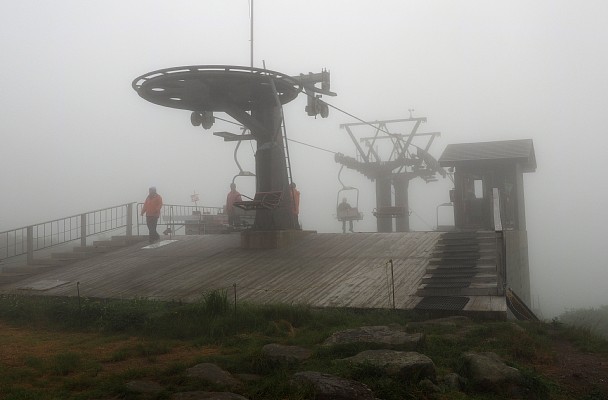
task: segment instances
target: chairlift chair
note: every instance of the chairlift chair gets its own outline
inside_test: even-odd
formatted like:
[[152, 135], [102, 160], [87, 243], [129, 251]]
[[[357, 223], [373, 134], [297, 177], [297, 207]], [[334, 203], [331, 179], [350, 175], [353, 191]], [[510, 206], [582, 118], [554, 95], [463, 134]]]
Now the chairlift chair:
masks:
[[[341, 179], [341, 174], [345, 165], [342, 165], [339, 171], [338, 176], [338, 180], [343, 187], [337, 192], [336, 210], [337, 214], [336, 214], [338, 221], [342, 222], [347, 221], [358, 221], [363, 219], [363, 213], [359, 212], [358, 208], [359, 198], [359, 189], [351, 186], [346, 186]], [[345, 192], [353, 192], [353, 190], [356, 194], [355, 203], [354, 208], [351, 204], [351, 208], [348, 210], [338, 210], [341, 198]]]
[[[359, 221], [363, 219], [363, 213], [359, 212], [358, 208], [359, 196], [359, 189], [349, 186], [345, 186], [337, 192], [337, 197], [336, 208], [338, 221], [342, 222], [347, 221]], [[356, 198], [355, 205], [351, 205], [351, 208], [347, 210], [339, 210], [338, 207], [343, 197], [345, 192], [353, 192], [353, 190], [356, 194]]]

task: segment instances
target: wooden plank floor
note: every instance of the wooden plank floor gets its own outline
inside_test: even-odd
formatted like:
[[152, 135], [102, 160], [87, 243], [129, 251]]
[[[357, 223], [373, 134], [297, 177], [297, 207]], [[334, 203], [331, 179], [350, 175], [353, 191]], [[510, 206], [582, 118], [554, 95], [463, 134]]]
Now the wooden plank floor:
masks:
[[[390, 270], [388, 260], [393, 259], [396, 308], [412, 309], [421, 298], [414, 296], [440, 233], [436, 232], [401, 233], [311, 234], [284, 249], [252, 250], [240, 249], [240, 234], [192, 236], [175, 237], [176, 242], [154, 249], [143, 249], [144, 244], [135, 245], [31, 276], [21, 281], [0, 286], [0, 292], [61, 296], [76, 296], [78, 282], [81, 296], [109, 298], [144, 298], [168, 300], [197, 301], [205, 291], [227, 288], [231, 297], [236, 283], [238, 300], [262, 303], [303, 303], [321, 307], [332, 306], [371, 308], [389, 308], [392, 304], [392, 298], [389, 294]], [[470, 307], [486, 310], [501, 306], [490, 299], [483, 304], [481, 300], [471, 301]], [[54, 281], [64, 284], [44, 290], [26, 289]]]

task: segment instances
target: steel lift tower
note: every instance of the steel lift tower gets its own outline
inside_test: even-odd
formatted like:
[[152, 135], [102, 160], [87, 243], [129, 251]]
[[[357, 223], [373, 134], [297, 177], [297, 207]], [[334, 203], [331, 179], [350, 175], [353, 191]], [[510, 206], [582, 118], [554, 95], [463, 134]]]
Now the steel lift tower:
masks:
[[[409, 220], [408, 189], [410, 180], [420, 177], [427, 182], [437, 181], [436, 174], [446, 177], [446, 171], [438, 165], [438, 161], [427, 152], [439, 132], [419, 133], [418, 129], [422, 123], [426, 122], [426, 118], [414, 118], [410, 114], [410, 118], [343, 124], [339, 126], [347, 131], [356, 148], [356, 157], [351, 157], [338, 153], [335, 157], [336, 162], [361, 173], [370, 179], [376, 181], [376, 208], [373, 214], [377, 217], [377, 232], [392, 232], [394, 218], [396, 232], [406, 232], [410, 231]], [[389, 132], [388, 125], [396, 123], [413, 125], [409, 134]], [[355, 133], [355, 129], [359, 129], [365, 127], [374, 131], [371, 136], [358, 137]], [[413, 142], [420, 137], [428, 137], [426, 144], [419, 146]], [[392, 192], [394, 186], [394, 205]]]
[[215, 132], [226, 141], [253, 140], [257, 141], [256, 160], [256, 198], [242, 203], [242, 208], [257, 210], [253, 230], [262, 231], [274, 231], [300, 229], [297, 219], [292, 212], [292, 197], [290, 193], [291, 173], [282, 106], [296, 98], [299, 93], [306, 93], [308, 97], [306, 109], [307, 115], [328, 117], [328, 106], [320, 100], [321, 95], [336, 95], [329, 90], [330, 84], [329, 72], [325, 70], [317, 74], [310, 73], [292, 77], [275, 71], [250, 67], [219, 65], [201, 65], [176, 67], [154, 71], [136, 78], [131, 85], [142, 98], [158, 105], [191, 111], [191, 123], [196, 126], [201, 125], [206, 129], [211, 128], [215, 120], [214, 113], [224, 112], [246, 127], [250, 134], [240, 135], [223, 132]]

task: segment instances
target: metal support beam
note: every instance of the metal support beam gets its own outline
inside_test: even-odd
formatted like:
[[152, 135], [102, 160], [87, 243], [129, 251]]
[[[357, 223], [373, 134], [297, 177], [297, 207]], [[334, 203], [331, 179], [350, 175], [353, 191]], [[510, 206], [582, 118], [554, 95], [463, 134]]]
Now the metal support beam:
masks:
[[406, 212], [401, 216], [396, 216], [396, 232], [410, 232], [409, 217], [409, 200], [408, 196], [409, 180], [408, 174], [399, 174], [394, 176], [393, 180], [393, 184], [395, 189], [395, 206], [404, 208]]
[[[390, 207], [392, 202], [391, 189], [391, 180], [390, 175], [384, 175], [376, 179], [376, 206], [378, 210], [384, 207]], [[387, 218], [377, 217], [377, 231], [385, 233], [393, 231], [392, 226], [392, 218]]]

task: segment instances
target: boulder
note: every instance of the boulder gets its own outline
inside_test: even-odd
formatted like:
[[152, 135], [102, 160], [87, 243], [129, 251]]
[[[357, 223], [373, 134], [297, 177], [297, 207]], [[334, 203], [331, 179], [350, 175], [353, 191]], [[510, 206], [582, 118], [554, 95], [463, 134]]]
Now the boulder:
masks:
[[177, 393], [173, 394], [170, 398], [172, 400], [248, 400], [248, 399], [240, 395], [228, 392], [216, 392], [194, 391], [189, 392], [185, 392]]
[[425, 378], [435, 380], [436, 376], [436, 370], [433, 361], [425, 355], [415, 352], [406, 352], [383, 349], [385, 350], [370, 350], [364, 351], [352, 357], [349, 357], [341, 360], [349, 363], [362, 365], [369, 364], [383, 369], [387, 375], [398, 376], [407, 380], [418, 381]]
[[239, 381], [233, 377], [230, 373], [211, 363], [201, 363], [186, 370], [186, 376], [193, 378], [197, 378], [216, 385], [231, 387], [239, 385]]
[[163, 391], [163, 387], [159, 384], [155, 382], [151, 381], [143, 380], [134, 380], [136, 381], [131, 381], [126, 384], [127, 389], [133, 392], [142, 393], [158, 393]]
[[507, 366], [501, 358], [497, 354], [490, 352], [479, 353], [473, 352], [468, 352], [461, 355], [462, 367], [462, 373], [474, 387], [486, 390], [495, 391], [501, 390], [506, 387], [516, 386], [522, 384], [523, 380], [520, 371], [512, 367]]
[[421, 389], [428, 394], [439, 393], [442, 391], [440, 387], [434, 384], [431, 380], [427, 379], [422, 379], [418, 384], [419, 388]]
[[471, 319], [465, 316], [450, 316], [448, 317], [440, 318], [423, 321], [419, 321], [411, 322], [407, 323], [406, 328], [409, 329], [411, 328], [414, 329], [420, 328], [426, 326], [463, 326], [471, 324]]
[[467, 381], [462, 377], [456, 373], [447, 373], [441, 380], [442, 385], [446, 390], [451, 391], [461, 391]]
[[262, 347], [262, 353], [265, 358], [274, 363], [287, 364], [291, 364], [303, 361], [311, 357], [312, 353], [310, 350], [296, 346], [289, 346], [277, 344], [268, 344]]
[[362, 383], [327, 374], [311, 371], [305, 371], [294, 374], [293, 381], [297, 384], [307, 384], [312, 386], [316, 400], [374, 400], [375, 398], [371, 389]]
[[387, 345], [404, 346], [409, 349], [415, 349], [424, 339], [424, 335], [420, 333], [409, 334], [402, 329], [386, 326], [364, 326], [362, 327], [336, 332], [324, 341], [323, 345], [327, 346], [356, 343], [367, 343]]

